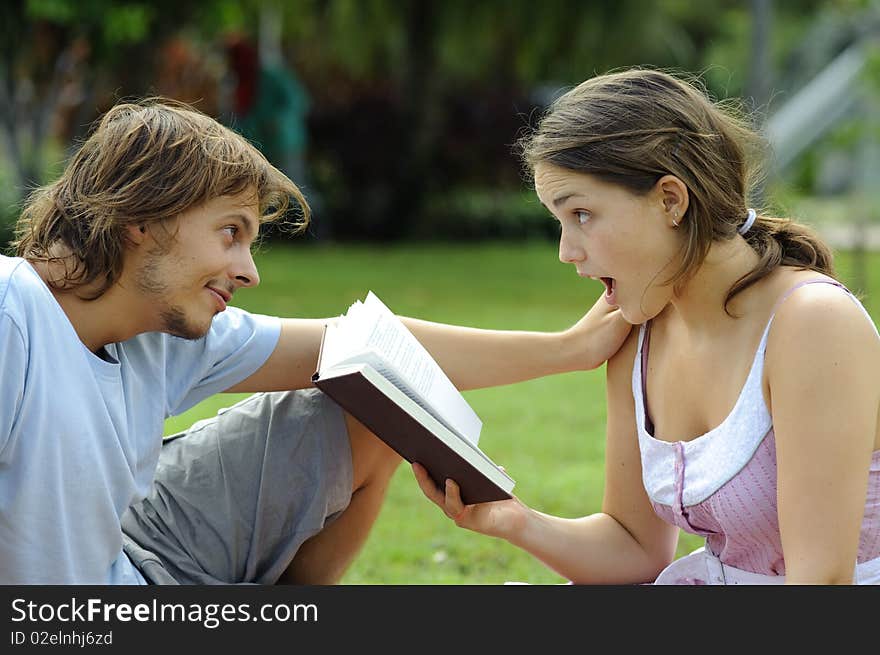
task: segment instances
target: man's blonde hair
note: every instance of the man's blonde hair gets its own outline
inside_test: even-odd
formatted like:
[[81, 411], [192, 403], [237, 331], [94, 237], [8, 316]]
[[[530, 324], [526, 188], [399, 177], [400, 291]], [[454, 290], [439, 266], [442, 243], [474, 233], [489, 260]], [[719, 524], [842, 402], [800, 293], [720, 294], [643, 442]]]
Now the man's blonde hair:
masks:
[[55, 288], [67, 290], [97, 283], [90, 299], [98, 298], [118, 279], [122, 269], [127, 227], [162, 223], [217, 197], [252, 192], [259, 209], [260, 223], [287, 217], [294, 199], [301, 210], [290, 220], [295, 233], [304, 230], [309, 220], [309, 207], [296, 184], [274, 166], [246, 139], [188, 105], [158, 98], [117, 104], [98, 121], [95, 128], [70, 160], [59, 179], [31, 193], [18, 221], [13, 245], [16, 254], [35, 262], [61, 261], [65, 266], [65, 276], [50, 282]]

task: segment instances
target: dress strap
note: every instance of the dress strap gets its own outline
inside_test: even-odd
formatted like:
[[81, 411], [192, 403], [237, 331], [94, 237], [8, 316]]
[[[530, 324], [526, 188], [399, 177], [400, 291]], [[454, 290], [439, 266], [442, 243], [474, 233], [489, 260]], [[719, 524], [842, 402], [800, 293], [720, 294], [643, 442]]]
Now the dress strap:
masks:
[[849, 297], [861, 310], [879, 336], [880, 334], [871, 316], [862, 304], [846, 286], [835, 280], [824, 278], [815, 278], [802, 281], [796, 284], [786, 291], [775, 303], [769, 320], [765, 329], [764, 338], [766, 339], [774, 317], [780, 306], [794, 291], [804, 286], [812, 284], [829, 284], [837, 287], [843, 290]]
[[819, 283], [831, 284], [844, 290], [848, 294], [852, 295], [847, 288], [838, 281], [824, 278], [814, 278], [797, 283], [786, 291], [776, 302], [771, 313], [771, 317], [775, 315], [779, 307], [793, 292], [802, 287], [807, 285]]
[[642, 408], [644, 412], [644, 425], [647, 432], [652, 435], [654, 434], [654, 427], [648, 406], [646, 383], [647, 375], [648, 353], [649, 351], [652, 320], [648, 319], [643, 328], [643, 338], [641, 348], [641, 360], [640, 364], [641, 368], [641, 381]]

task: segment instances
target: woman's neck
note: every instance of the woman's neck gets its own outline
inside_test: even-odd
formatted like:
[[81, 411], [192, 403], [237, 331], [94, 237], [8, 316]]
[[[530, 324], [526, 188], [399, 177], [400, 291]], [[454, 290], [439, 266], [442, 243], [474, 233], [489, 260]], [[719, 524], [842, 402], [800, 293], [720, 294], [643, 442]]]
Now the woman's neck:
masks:
[[[737, 237], [727, 242], [713, 244], [703, 263], [678, 293], [674, 295], [668, 308], [663, 313], [674, 322], [678, 322], [692, 338], [700, 338], [715, 333], [735, 319], [725, 312], [725, 301], [730, 290], [737, 281], [756, 267], [760, 256], [742, 239]], [[745, 296], [737, 295], [727, 307], [735, 315], [744, 313], [748, 300]]]

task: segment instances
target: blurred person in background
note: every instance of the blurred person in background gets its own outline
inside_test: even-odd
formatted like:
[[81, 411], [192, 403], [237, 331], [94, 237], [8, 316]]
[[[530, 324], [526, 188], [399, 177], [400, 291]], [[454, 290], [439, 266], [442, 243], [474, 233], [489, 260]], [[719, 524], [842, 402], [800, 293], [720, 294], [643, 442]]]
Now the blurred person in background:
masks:
[[[242, 34], [235, 33], [227, 36], [224, 41], [228, 65], [233, 78], [231, 98], [232, 127], [257, 146], [270, 161], [302, 188], [309, 189], [305, 155], [308, 143], [306, 121], [310, 106], [309, 94], [294, 72], [280, 61], [262, 61], [257, 47]], [[314, 208], [314, 199], [310, 191], [310, 205]]]

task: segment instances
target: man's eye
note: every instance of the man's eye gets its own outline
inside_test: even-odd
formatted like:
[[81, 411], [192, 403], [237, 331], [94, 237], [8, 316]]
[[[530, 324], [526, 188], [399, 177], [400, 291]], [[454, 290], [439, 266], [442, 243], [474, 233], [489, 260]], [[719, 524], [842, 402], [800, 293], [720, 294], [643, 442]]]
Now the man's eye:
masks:
[[238, 233], [239, 229], [238, 227], [233, 225], [229, 225], [224, 228], [224, 229], [229, 235], [234, 237], [237, 233]]
[[590, 217], [590, 212], [579, 210], [575, 212], [576, 221], [581, 225], [587, 223]]

